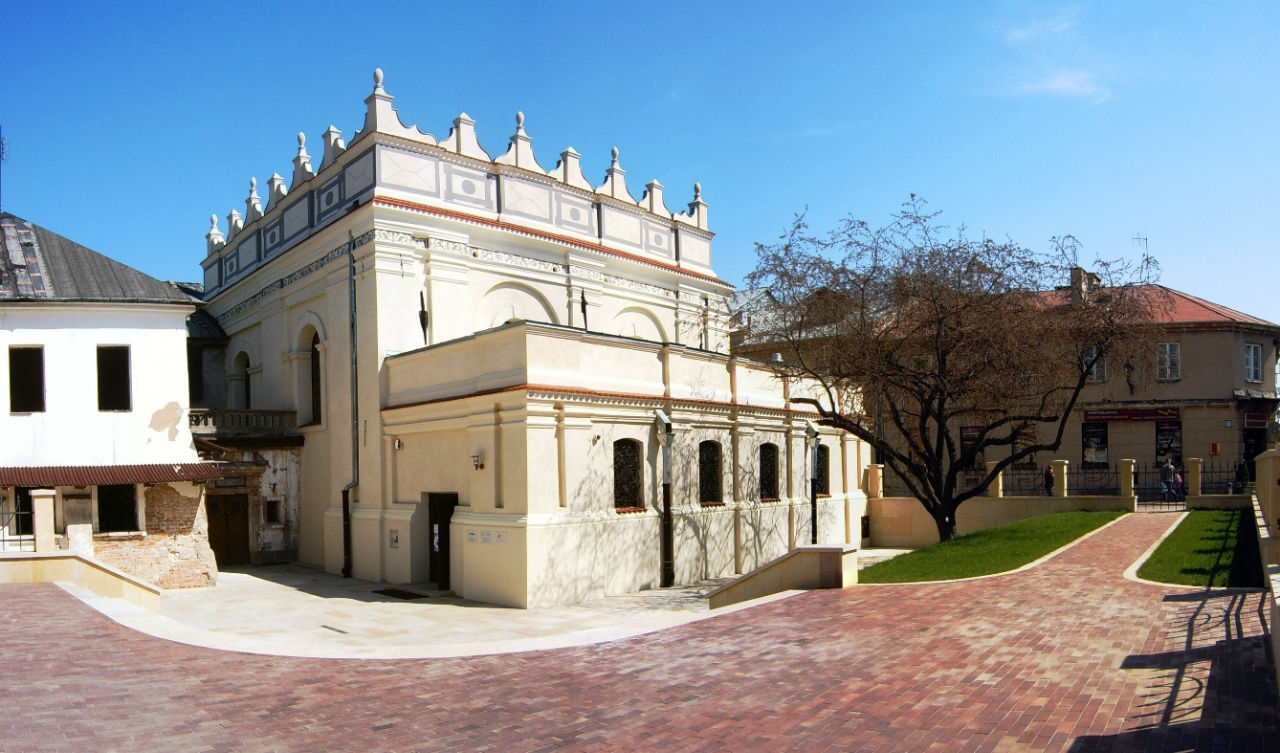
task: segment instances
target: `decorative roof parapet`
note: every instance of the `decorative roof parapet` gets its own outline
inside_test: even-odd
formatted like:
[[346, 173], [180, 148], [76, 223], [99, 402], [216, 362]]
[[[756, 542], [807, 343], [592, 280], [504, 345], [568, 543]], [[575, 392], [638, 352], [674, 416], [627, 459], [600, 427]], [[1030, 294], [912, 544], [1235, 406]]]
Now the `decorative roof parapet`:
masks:
[[245, 202], [246, 210], [244, 220], [246, 224], [251, 223], [263, 216], [263, 211], [257, 191], [257, 184], [256, 177], [251, 177], [250, 184], [250, 192]]
[[[710, 267], [708, 205], [702, 200], [701, 185], [695, 182], [693, 199], [682, 212], [674, 213], [666, 206], [663, 186], [656, 178], [648, 183], [640, 200], [636, 200], [627, 187], [617, 147], [611, 148], [611, 161], [602, 183], [596, 187], [583, 175], [579, 153], [571, 146], [560, 153], [560, 159], [549, 172], [536, 159], [530, 136], [524, 130], [524, 112], [516, 112], [516, 128], [505, 153], [493, 159], [478, 142], [474, 120], [464, 112], [453, 120], [453, 127], [446, 138], [439, 141], [415, 126], [405, 126], [392, 104], [393, 98], [383, 87], [383, 70], [375, 69], [373, 92], [365, 99], [366, 109], [363, 129], [352, 138], [356, 143], [373, 131], [432, 148], [423, 151], [429, 156], [436, 149], [491, 164], [489, 172], [502, 179], [501, 167], [511, 167], [548, 177], [563, 185], [594, 196], [594, 202], [601, 205], [608, 196], [608, 202], [635, 207], [669, 223], [673, 232], [697, 230], [702, 239], [695, 242], [689, 237], [691, 253], [677, 258], [679, 266]], [[230, 246], [233, 240], [266, 214], [281, 207], [292, 189], [296, 195], [305, 192], [298, 187], [338, 164], [348, 148], [339, 129], [331, 124], [323, 135], [324, 149], [319, 168], [315, 167], [307, 150], [305, 132], [298, 133], [298, 150], [293, 160], [292, 181], [289, 187], [278, 173], [271, 176], [265, 210], [258, 194], [256, 177], [251, 179], [243, 217], [234, 210], [226, 216], [228, 224], [225, 238], [218, 230], [216, 220], [206, 235], [208, 255]], [[602, 213], [598, 231], [602, 243], [620, 242], [625, 246], [639, 247], [624, 236], [614, 236]], [[670, 244], [657, 243], [655, 247], [664, 249], [681, 242], [673, 238]], [[316, 222], [303, 219], [304, 225]], [[415, 151], [413, 145], [402, 145]], [[625, 235], [632, 231], [619, 229]]]
[[405, 125], [391, 104], [393, 97], [385, 92], [383, 85], [383, 71], [377, 67], [374, 72], [374, 90], [366, 99], [366, 115], [364, 125], [360, 135], [376, 131], [418, 139], [425, 139], [432, 144], [436, 143], [435, 139], [429, 134], [415, 127]]
[[291, 184], [291, 187], [295, 187], [315, 176], [311, 165], [311, 159], [307, 152], [305, 147], [306, 137], [304, 132], [298, 132], [298, 151], [297, 156], [293, 159], [294, 167]]
[[479, 145], [474, 129], [475, 121], [464, 112], [453, 120], [453, 127], [447, 137], [439, 142], [439, 146], [455, 153], [487, 161], [493, 161], [486, 151]]
[[641, 200], [640, 205], [649, 212], [668, 219], [672, 218], [672, 214], [665, 205], [663, 197], [663, 186], [658, 180], [654, 179], [646, 185], [646, 190]]
[[516, 115], [516, 133], [510, 138], [508, 151], [494, 160], [494, 164], [502, 164], [509, 165], [545, 175], [546, 171], [538, 163], [534, 155], [530, 138], [524, 131], [524, 113], [519, 111]]
[[284, 199], [289, 190], [284, 186], [284, 178], [277, 173], [274, 173], [268, 182], [269, 193], [267, 206], [265, 211], [269, 211], [276, 206]]
[[560, 154], [560, 160], [551, 172], [551, 176], [565, 184], [589, 191], [594, 191], [594, 187], [586, 179], [581, 170], [579, 153], [571, 146], [570, 146]]
[[702, 230], [708, 230], [708, 206], [702, 199], [700, 182], [696, 182], [694, 186], [694, 200], [688, 204], [688, 212], [682, 213], [675, 216], [676, 220], [690, 224]]
[[207, 243], [207, 255], [211, 255], [224, 245], [224, 238], [218, 227], [218, 221], [215, 213], [210, 216], [211, 225], [210, 230], [206, 235]]
[[243, 229], [243, 222], [239, 212], [233, 209], [227, 216], [228, 224], [228, 232], [226, 238], [227, 243], [238, 234]]
[[334, 126], [332, 124], [324, 135], [324, 150], [320, 170], [322, 171], [334, 162], [346, 149], [346, 145], [342, 138], [342, 132]]
[[618, 157], [619, 151], [616, 146], [611, 149], [611, 164], [607, 171], [604, 182], [596, 189], [597, 193], [633, 204], [638, 204], [627, 189], [625, 181], [625, 171], [619, 165]]

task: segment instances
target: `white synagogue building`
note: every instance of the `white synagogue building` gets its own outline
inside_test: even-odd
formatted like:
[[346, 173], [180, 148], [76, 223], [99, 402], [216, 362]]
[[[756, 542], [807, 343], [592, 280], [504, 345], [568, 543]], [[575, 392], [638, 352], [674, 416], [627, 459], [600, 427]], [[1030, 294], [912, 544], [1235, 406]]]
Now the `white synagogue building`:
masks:
[[361, 128], [348, 142], [330, 126], [317, 164], [300, 133], [290, 181], [273, 174], [262, 198], [254, 181], [243, 211], [211, 224], [203, 263], [205, 310], [226, 335], [219, 347], [204, 352], [224, 382], [211, 390], [225, 411], [297, 414], [288, 452], [263, 452], [269, 442], [220, 444], [217, 430], [205, 437], [225, 460], [274, 465], [253, 486], [243, 538], [250, 551], [285, 545], [298, 560], [367, 580], [397, 584], [433, 582], [469, 599], [521, 607], [563, 604], [603, 595], [744, 573], [810, 540], [810, 474], [817, 471], [819, 544], [857, 543], [866, 502], [859, 483], [870, 453], [859, 441], [827, 428], [810, 439], [810, 412], [789, 403], [790, 389], [762, 365], [728, 355], [726, 298], [733, 288], [714, 274], [708, 209], [697, 186], [686, 211], [670, 212], [656, 179], [635, 200], [615, 152], [602, 184], [588, 182], [571, 147], [549, 171], [536, 157], [521, 114], [504, 152], [495, 156], [480, 146], [472, 120], [461, 114], [442, 140], [401, 121], [377, 71]]

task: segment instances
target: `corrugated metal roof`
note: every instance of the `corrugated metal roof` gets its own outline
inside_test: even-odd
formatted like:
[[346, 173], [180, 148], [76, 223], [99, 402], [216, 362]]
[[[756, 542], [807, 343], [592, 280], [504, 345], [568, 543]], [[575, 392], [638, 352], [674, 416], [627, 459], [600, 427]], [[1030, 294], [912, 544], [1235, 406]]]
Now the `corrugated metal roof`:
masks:
[[0, 467], [0, 486], [38, 487], [108, 485], [139, 483], [161, 483], [179, 481], [205, 481], [219, 478], [220, 474], [214, 463], [183, 463], [179, 464], [152, 464], [97, 466], [50, 466]]
[[0, 255], [0, 300], [21, 301], [81, 301], [190, 304], [190, 298], [179, 289], [12, 214], [3, 212], [0, 216], [0, 239], [6, 252]]

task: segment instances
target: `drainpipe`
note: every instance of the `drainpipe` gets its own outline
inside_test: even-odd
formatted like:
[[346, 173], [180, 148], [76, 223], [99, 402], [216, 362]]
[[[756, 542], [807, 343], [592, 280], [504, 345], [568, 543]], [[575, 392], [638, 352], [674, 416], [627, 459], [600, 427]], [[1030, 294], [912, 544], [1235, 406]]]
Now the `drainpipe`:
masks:
[[352, 480], [342, 489], [343, 561], [341, 574], [345, 579], [352, 576], [351, 492], [359, 483], [358, 407], [357, 332], [354, 247], [354, 236], [349, 230], [348, 255], [349, 329], [351, 355], [350, 362], [350, 402], [351, 410]]
[[665, 434], [663, 445], [663, 503], [661, 519], [661, 587], [670, 587], [674, 585], [674, 565], [673, 526], [671, 496], [671, 449], [673, 438], [673, 428], [671, 420], [661, 409], [654, 409], [655, 418], [663, 427]]
[[817, 505], [818, 457], [818, 449], [821, 444], [818, 427], [811, 421], [806, 421], [806, 434], [813, 443], [811, 452], [810, 471], [811, 544], [815, 546], [818, 542], [818, 510]]

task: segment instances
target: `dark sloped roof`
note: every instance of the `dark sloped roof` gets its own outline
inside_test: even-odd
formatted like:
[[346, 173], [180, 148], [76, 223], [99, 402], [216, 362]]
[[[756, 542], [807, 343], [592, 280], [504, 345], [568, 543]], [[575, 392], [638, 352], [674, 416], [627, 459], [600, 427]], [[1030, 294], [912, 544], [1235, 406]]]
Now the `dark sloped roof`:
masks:
[[0, 301], [74, 301], [190, 304], [192, 300], [179, 289], [12, 214], [2, 213], [0, 219]]
[[194, 340], [227, 341], [228, 337], [215, 318], [203, 308], [200, 308], [187, 317], [186, 322], [188, 337]]

